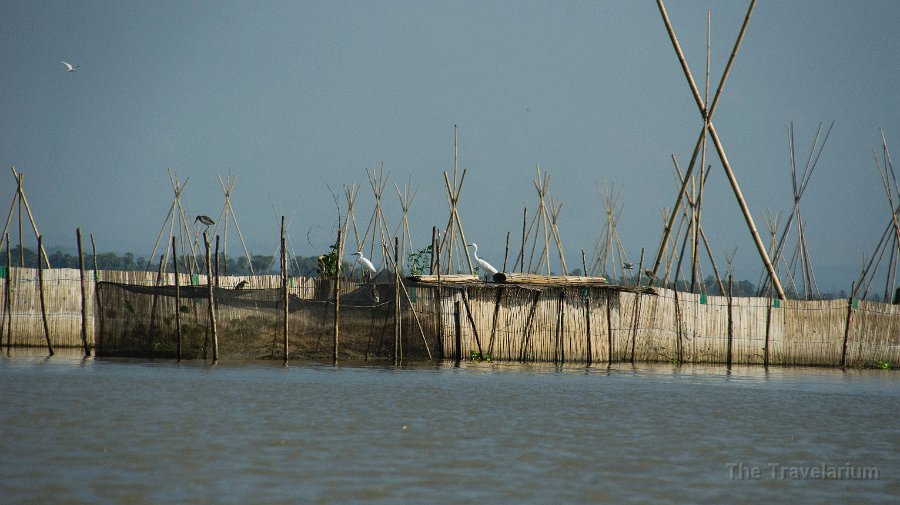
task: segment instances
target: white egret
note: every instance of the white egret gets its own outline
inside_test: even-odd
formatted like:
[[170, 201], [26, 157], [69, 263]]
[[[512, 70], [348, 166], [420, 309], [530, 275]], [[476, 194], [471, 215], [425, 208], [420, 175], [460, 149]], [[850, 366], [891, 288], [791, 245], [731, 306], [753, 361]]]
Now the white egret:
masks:
[[59, 61], [66, 66], [67, 70], [67, 72], [75, 72], [78, 67], [78, 65], [73, 65], [64, 61]]
[[474, 242], [468, 245], [474, 248], [473, 254], [476, 262], [480, 269], [491, 274], [492, 275], [498, 273], [498, 270], [486, 261], [478, 257], [477, 252], [478, 245]]
[[376, 273], [377, 271], [373, 264], [365, 257], [362, 252], [359, 251], [352, 254], [358, 256], [357, 262], [361, 263], [364, 267], [372, 273]]

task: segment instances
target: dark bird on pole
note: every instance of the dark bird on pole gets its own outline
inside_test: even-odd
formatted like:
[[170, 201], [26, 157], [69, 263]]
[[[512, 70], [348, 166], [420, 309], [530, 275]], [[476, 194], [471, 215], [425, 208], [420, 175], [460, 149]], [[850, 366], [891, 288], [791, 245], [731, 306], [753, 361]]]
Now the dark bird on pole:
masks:
[[206, 230], [204, 230], [204, 234], [206, 232], [210, 226], [215, 224], [215, 223], [209, 216], [203, 215], [198, 215], [195, 219], [195, 223], [198, 222], [206, 226]]
[[659, 278], [649, 269], [644, 269], [643, 272], [650, 280], [655, 281]]
[[233, 288], [236, 290], [240, 290], [246, 287], [247, 283], [247, 281], [246, 280], [242, 280]]

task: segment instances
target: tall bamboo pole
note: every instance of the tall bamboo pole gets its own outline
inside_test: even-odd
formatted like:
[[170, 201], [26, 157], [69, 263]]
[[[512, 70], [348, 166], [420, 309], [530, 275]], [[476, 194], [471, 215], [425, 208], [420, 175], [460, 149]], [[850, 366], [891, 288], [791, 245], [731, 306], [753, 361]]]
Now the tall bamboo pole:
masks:
[[207, 274], [208, 315], [212, 338], [213, 364], [217, 364], [218, 360], [218, 347], [215, 292], [210, 248], [211, 250], [211, 245], [208, 239], [208, 235], [205, 231], [203, 235], [205, 250], [205, 259]]
[[76, 228], [78, 254], [80, 279], [81, 303], [81, 316], [82, 322], [81, 335], [85, 357], [89, 357], [91, 352], [87, 342], [87, 311], [86, 288], [84, 261], [82, 242], [82, 236], [80, 228]]
[[[41, 313], [45, 338], [50, 356], [54, 355], [53, 347], [51, 343], [47, 315], [44, 289], [43, 282], [43, 263], [38, 257], [39, 290], [41, 309]], [[43, 250], [42, 236], [38, 234], [38, 249], [39, 251]]]
[[98, 329], [95, 333], [97, 337], [95, 340], [95, 355], [102, 354], [103, 334], [104, 327], [103, 326], [101, 289], [100, 280], [100, 273], [98, 268], [96, 248], [93, 234], [89, 234], [92, 250], [92, 258], [94, 274], [95, 288], [95, 299], [96, 301], [95, 314], [99, 314], [102, 316], [97, 319]]
[[182, 342], [181, 319], [181, 307], [180, 284], [178, 265], [178, 257], [177, 252], [176, 237], [172, 235], [171, 245], [172, 249], [173, 268], [174, 274], [176, 310], [175, 309], [176, 332], [176, 353], [177, 361], [181, 362], [182, 356]]
[[7, 320], [7, 354], [10, 354], [12, 329], [12, 286], [11, 253], [8, 233], [5, 233], [6, 247], [6, 266], [7, 276], [5, 284], [5, 301]]
[[286, 250], [285, 229], [285, 217], [281, 216], [280, 248], [281, 256], [280, 264], [281, 268], [281, 288], [283, 315], [282, 325], [283, 341], [283, 365], [287, 367], [289, 359], [288, 322], [289, 309], [288, 305], [289, 301], [288, 297], [286, 268], [287, 262], [286, 258], [287, 254]]
[[733, 332], [733, 275], [729, 274], [728, 281], [728, 296], [727, 300], [728, 304], [727, 309], [727, 353], [726, 360], [728, 369], [730, 369], [732, 365]]
[[339, 287], [343, 260], [343, 245], [344, 239], [343, 230], [338, 230], [337, 242], [338, 248], [335, 283], [334, 294], [335, 303], [334, 322], [334, 333], [332, 355], [332, 361], [335, 366], [338, 362], [338, 358], [340, 334], [340, 291]]

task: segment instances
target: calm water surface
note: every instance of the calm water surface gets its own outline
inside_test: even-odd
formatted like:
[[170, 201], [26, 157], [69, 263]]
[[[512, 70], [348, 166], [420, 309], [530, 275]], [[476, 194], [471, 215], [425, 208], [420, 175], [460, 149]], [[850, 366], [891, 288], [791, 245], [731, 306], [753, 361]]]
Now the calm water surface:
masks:
[[731, 371], [712, 366], [626, 365], [557, 368], [540, 365], [413, 365], [401, 367], [355, 364], [292, 363], [288, 368], [266, 362], [205, 364], [82, 358], [75, 354], [46, 357], [16, 351], [0, 358], [0, 503], [582, 503], [895, 503], [900, 493], [900, 372], [795, 368], [738, 368]]

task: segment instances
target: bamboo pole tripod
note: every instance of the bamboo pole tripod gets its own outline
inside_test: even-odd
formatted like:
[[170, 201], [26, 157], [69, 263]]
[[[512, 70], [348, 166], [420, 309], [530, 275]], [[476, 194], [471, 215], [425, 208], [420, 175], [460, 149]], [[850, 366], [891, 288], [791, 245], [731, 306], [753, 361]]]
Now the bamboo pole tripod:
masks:
[[609, 279], [624, 279], [626, 275], [625, 271], [630, 265], [618, 229], [618, 224], [625, 206], [621, 202], [621, 190], [617, 191], [607, 182], [605, 189], [601, 194], [605, 217], [605, 221], [603, 229], [595, 244], [593, 257], [585, 274], [591, 276], [600, 275]]
[[664, 229], [658, 252], [652, 269], [651, 286], [659, 270], [674, 222], [677, 217], [699, 153], [705, 138], [708, 134], [713, 142], [759, 255], [772, 280], [773, 286], [779, 298], [785, 300], [786, 296], [757, 230], [751, 214], [727, 157], [721, 140], [713, 123], [712, 118], [719, 101], [723, 89], [744, 36], [756, 2], [752, 0], [711, 104], [708, 108], [701, 95], [680, 46], [662, 0], [656, 1], [671, 41], [704, 123], [700, 133], [670, 217]]
[[236, 176], [228, 175], [224, 182], [221, 176], [217, 174], [218, 181], [224, 193], [225, 200], [223, 208], [218, 217], [215, 227], [212, 234], [219, 237], [219, 228], [222, 227], [222, 234], [223, 248], [222, 252], [224, 267], [224, 274], [227, 275], [227, 256], [228, 234], [229, 221], [233, 221], [234, 227], [237, 232], [251, 271], [251, 275], [255, 275], [253, 269], [252, 258], [247, 247], [231, 202], [231, 197], [233, 193], [236, 182]]
[[468, 251], [467, 244], [458, 208], [459, 200], [466, 173], [464, 168], [461, 175], [457, 180], [459, 159], [458, 154], [458, 128], [454, 124], [454, 165], [452, 182], [445, 170], [443, 175], [450, 213], [448, 223], [439, 242], [439, 248], [446, 256], [443, 261], [444, 273], [449, 274], [457, 272], [462, 268], [462, 258], [464, 255], [469, 274], [474, 274], [474, 268]]
[[[18, 172], [13, 165], [11, 169], [13, 176], [16, 180], [16, 191], [13, 197], [8, 215], [2, 233], [0, 233], [0, 247], [2, 247], [4, 240], [9, 243], [8, 230], [15, 212], [18, 218], [19, 267], [25, 267], [23, 240], [23, 214], [22, 216], [23, 205], [25, 210], [36, 240], [40, 235], [34, 218], [23, 188], [24, 173]], [[39, 240], [38, 251], [39, 255], [48, 269], [51, 268], [50, 262], [42, 243]]]
[[[357, 251], [362, 252], [368, 246], [368, 257], [379, 270], [383, 269], [388, 262], [386, 254], [382, 247], [380, 262], [375, 263], [376, 244], [379, 248], [390, 238], [390, 229], [384, 214], [382, 204], [382, 197], [389, 181], [389, 173], [385, 175], [383, 162], [378, 171], [366, 169], [368, 180], [374, 196], [374, 208], [368, 224], [361, 240], [358, 239], [359, 245]], [[356, 230], [356, 222], [354, 216], [353, 221]], [[348, 208], [348, 216], [351, 215]]]
[[413, 244], [409, 227], [409, 210], [417, 194], [418, 188], [410, 192], [411, 180], [404, 185], [402, 192], [398, 184], [394, 183], [400, 202], [402, 214], [401, 220], [394, 233], [394, 237], [399, 237], [400, 241], [400, 248], [397, 268], [401, 273], [406, 270], [406, 259], [409, 253], [413, 252]]
[[885, 276], [885, 302], [889, 299], [891, 293], [896, 286], [897, 270], [900, 263], [900, 201], [895, 201], [895, 197], [900, 200], [900, 186], [897, 181], [886, 140], [882, 129], [881, 133], [882, 141], [882, 159], [879, 160], [877, 151], [873, 147], [873, 156], [876, 168], [880, 173], [887, 200], [891, 210], [891, 216], [879, 241], [873, 253], [865, 267], [861, 269], [861, 274], [850, 297], [855, 297], [857, 292], [862, 289], [861, 299], [866, 297], [877, 275], [880, 266], [886, 253], [888, 258]]
[[[182, 181], [169, 168], [168, 173], [174, 196], [166, 217], [161, 228], [151, 253], [145, 270], [150, 271], [153, 259], [164, 235], [168, 227], [167, 237], [177, 238], [180, 243], [182, 256], [182, 264], [188, 269], [187, 273], [192, 274], [200, 269], [197, 263], [197, 253], [194, 246], [193, 234], [184, 204], [182, 199], [185, 187], [189, 180], [189, 176]], [[168, 262], [169, 254], [168, 246], [166, 246], [165, 261]], [[170, 240], [166, 240], [167, 245]]]
[[[562, 207], [555, 197], [549, 197], [550, 174], [546, 172], [542, 173], [539, 164], [536, 168], [537, 177], [533, 182], [539, 198], [538, 208], [526, 230], [523, 222], [523, 232], [522, 249], [514, 264], [513, 269], [520, 267], [530, 273], [535, 272], [545, 272], [547, 276], [552, 274], [551, 259], [551, 239], [557, 250], [559, 261], [559, 266], [563, 275], [567, 275], [567, 269], [561, 240], [558, 228], [558, 220]], [[527, 245], [530, 241], [531, 245], [527, 266], [524, 268]], [[541, 248], [535, 265], [535, 254], [540, 243]], [[547, 199], [550, 201], [548, 209]]]

